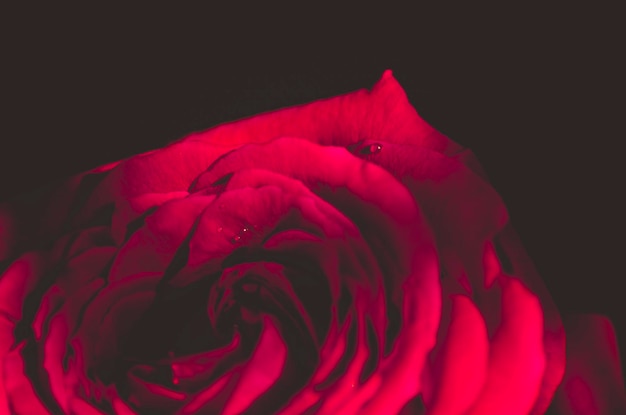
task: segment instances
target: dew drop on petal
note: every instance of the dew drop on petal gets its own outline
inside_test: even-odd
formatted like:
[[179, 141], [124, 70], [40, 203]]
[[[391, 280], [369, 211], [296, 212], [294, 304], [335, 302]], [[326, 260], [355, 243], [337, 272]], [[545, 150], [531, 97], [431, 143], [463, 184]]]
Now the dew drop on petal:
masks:
[[374, 143], [372, 144], [363, 146], [359, 151], [361, 155], [370, 155], [379, 153], [382, 149], [382, 144], [378, 143]]
[[250, 227], [246, 226], [239, 231], [239, 233], [231, 238], [231, 243], [235, 243], [240, 242], [243, 236], [245, 235], [249, 235], [251, 230]]

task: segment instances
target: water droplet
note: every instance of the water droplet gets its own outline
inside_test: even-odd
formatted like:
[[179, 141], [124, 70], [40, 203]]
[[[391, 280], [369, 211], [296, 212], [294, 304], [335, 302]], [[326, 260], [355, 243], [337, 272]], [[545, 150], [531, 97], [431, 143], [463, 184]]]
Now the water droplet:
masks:
[[378, 153], [382, 150], [382, 144], [378, 143], [371, 143], [373, 144], [366, 145], [362, 147], [359, 151], [360, 154], [365, 155], [377, 154]]
[[217, 228], [217, 232], [222, 232], [223, 231], [223, 227], [220, 226]]
[[355, 386], [354, 382], [353, 384], [352, 382], [351, 387], [354, 388]]
[[238, 234], [234, 235], [231, 239], [231, 243], [235, 243], [240, 242], [242, 238], [244, 235], [248, 235], [250, 234], [251, 228], [247, 226], [245, 226], [240, 230]]

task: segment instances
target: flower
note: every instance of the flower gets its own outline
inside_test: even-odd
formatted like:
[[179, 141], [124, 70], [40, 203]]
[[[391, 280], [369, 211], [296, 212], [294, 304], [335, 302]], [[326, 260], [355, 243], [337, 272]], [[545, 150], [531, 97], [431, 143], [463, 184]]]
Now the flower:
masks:
[[[389, 70], [371, 91], [364, 90], [227, 124], [182, 139], [166, 147], [88, 171], [46, 194], [4, 205], [0, 210], [2, 274], [0, 278], [0, 411], [19, 414], [75, 413], [160, 414], [303, 414], [510, 414], [545, 413], [563, 379], [566, 364], [565, 333], [559, 312], [512, 230], [505, 207], [472, 154], [432, 128], [418, 116]], [[604, 401], [621, 405], [623, 383], [596, 403], [597, 389], [585, 382], [585, 358], [574, 357], [575, 363], [557, 397], [559, 407], [602, 407]], [[608, 348], [615, 344], [609, 322], [595, 319], [588, 329], [604, 325]], [[589, 399], [575, 403], [571, 391], [587, 387]], [[567, 352], [574, 356], [580, 350], [574, 342]]]

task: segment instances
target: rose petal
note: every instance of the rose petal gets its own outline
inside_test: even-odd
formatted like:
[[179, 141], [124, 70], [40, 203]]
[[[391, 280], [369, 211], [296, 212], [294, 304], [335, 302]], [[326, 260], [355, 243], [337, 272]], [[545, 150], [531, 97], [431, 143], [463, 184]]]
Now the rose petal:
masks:
[[197, 413], [198, 410], [204, 406], [212, 403], [212, 399], [226, 387], [233, 377], [233, 371], [225, 375], [216, 381], [210, 386], [192, 398], [179, 412], [180, 415], [191, 415]]
[[50, 322], [49, 327], [49, 333], [45, 340], [44, 347], [44, 359], [43, 366], [48, 374], [50, 389], [56, 400], [65, 413], [70, 411], [69, 405], [73, 397], [72, 395], [73, 391], [68, 390], [62, 365], [65, 357], [68, 335], [68, 330], [67, 323], [61, 314], [57, 314]]
[[[558, 311], [550, 295], [520, 243], [515, 233], [507, 222], [507, 213], [500, 198], [488, 182], [472, 155], [466, 151], [450, 157], [430, 150], [380, 141], [383, 149], [369, 160], [389, 170], [405, 183], [421, 206], [435, 232], [445, 274], [443, 283], [447, 294], [458, 292], [481, 294], [502, 271], [499, 256], [503, 255], [509, 266], [508, 272], [519, 278], [540, 298], [545, 320], [544, 344], [547, 360], [541, 391], [532, 413], [540, 414], [545, 411], [560, 380], [564, 369], [565, 344], [564, 333]], [[485, 309], [485, 316], [492, 320], [496, 315]], [[498, 246], [499, 252], [494, 254], [494, 244]], [[492, 249], [488, 256], [485, 249]]]
[[138, 407], [143, 413], [147, 413], [159, 411], [168, 411], [173, 414], [185, 401], [188, 397], [186, 394], [167, 388], [163, 386], [148, 382], [138, 377], [129, 372], [127, 382], [129, 398], [127, 402]]
[[434, 368], [434, 396], [426, 402], [429, 415], [450, 414], [464, 414], [478, 397], [486, 379], [489, 356], [489, 345], [485, 323], [480, 313], [468, 297], [461, 295], [452, 295], [450, 299], [451, 305], [450, 322], [443, 338], [443, 344], [439, 346], [440, 350]]
[[34, 390], [31, 381], [25, 373], [23, 361], [21, 354], [24, 345], [22, 344], [5, 355], [4, 355], [2, 365], [3, 371], [0, 375], [3, 377], [10, 413], [17, 415], [49, 415], [50, 412], [44, 407]]
[[540, 389], [545, 363], [545, 357], [543, 347], [543, 315], [539, 301], [520, 281], [510, 278], [503, 278], [499, 281], [502, 290], [501, 313], [502, 318], [501, 323], [490, 344], [489, 363], [487, 378], [479, 398], [468, 413], [473, 415], [501, 413], [527, 415], [534, 404]]
[[288, 352], [286, 346], [279, 333], [277, 328], [269, 317], [263, 318], [263, 330], [258, 343], [249, 362], [247, 362], [234, 392], [229, 399], [223, 411], [224, 415], [234, 415], [242, 413], [255, 399], [271, 387], [278, 378], [285, 364]]
[[556, 409], [563, 415], [573, 414], [592, 415], [626, 413], [626, 391], [624, 384], [617, 342], [614, 329], [611, 323], [606, 317], [598, 315], [576, 315], [566, 316], [564, 320], [567, 334], [567, 363], [565, 375], [554, 399]]
[[[80, 325], [73, 333], [73, 337], [82, 340], [84, 356], [87, 367], [92, 367], [94, 363], [93, 359], [100, 359], [105, 362], [118, 351], [119, 341], [128, 335], [134, 324], [142, 315], [151, 303], [154, 297], [154, 290], [160, 279], [160, 274], [145, 273], [134, 278], [115, 282], [102, 287], [93, 300], [89, 301], [83, 301], [81, 306], [83, 310]], [[74, 316], [70, 314], [70, 318], [74, 319]]]
[[14, 341], [12, 332], [14, 329], [15, 324], [4, 315], [0, 313], [0, 413], [9, 413], [7, 395], [7, 390], [5, 386], [4, 375], [5, 367], [4, 356], [9, 352]]
[[212, 195], [208, 197], [196, 197], [189, 199], [172, 201], [163, 205], [156, 211], [145, 219], [145, 225], [133, 234], [120, 249], [111, 267], [108, 280], [113, 281], [120, 280], [130, 275], [148, 272], [164, 272], [172, 260], [179, 246], [187, 236], [198, 216], [214, 198]]
[[112, 400], [112, 405], [116, 415], [139, 415], [139, 414], [131, 409], [123, 400], [118, 397], [113, 397]]
[[[37, 252], [31, 252], [22, 256], [11, 264], [0, 277], [0, 313], [7, 317], [12, 321], [20, 321], [22, 317], [24, 302], [28, 295], [35, 287], [40, 280], [47, 265], [44, 255]], [[0, 334], [0, 338], [7, 336], [6, 332], [3, 337]]]
[[68, 259], [66, 264], [56, 281], [56, 285], [64, 291], [66, 296], [70, 297], [80, 288], [90, 283], [94, 280], [105, 276], [104, 272], [110, 264], [116, 253], [117, 255], [117, 248], [107, 246], [105, 247], [94, 247]]
[[160, 193], [186, 190], [198, 173], [223, 154], [244, 144], [266, 142], [282, 136], [297, 136], [325, 145], [346, 146], [363, 139], [385, 137], [388, 141], [422, 146], [449, 153], [458, 152], [460, 147], [443, 136], [422, 120], [409, 102], [403, 90], [390, 71], [386, 71], [371, 92], [362, 90], [325, 100], [281, 110], [223, 125], [201, 133], [193, 134], [162, 149], [146, 153], [122, 162], [110, 171], [106, 178], [96, 189], [84, 212], [92, 212], [109, 202], [148, 193]]
[[126, 200], [122, 200], [117, 203], [116, 208], [111, 221], [111, 232], [118, 246], [121, 245], [127, 233], [129, 224], [138, 218], [150, 208], [155, 208], [163, 204], [172, 200], [184, 198], [188, 196], [188, 192], [169, 192], [167, 193], [151, 193], [145, 194]]
[[565, 333], [559, 312], [546, 287], [512, 227], [509, 223], [497, 236], [496, 240], [511, 265], [511, 273], [516, 276], [523, 276], [523, 280], [527, 287], [539, 298], [544, 314], [544, 349], [546, 357], [546, 366], [541, 389], [534, 408], [532, 414], [542, 414], [548, 406], [557, 387], [561, 381], [565, 368]]
[[[388, 173], [372, 164], [359, 160], [343, 149], [321, 147], [300, 139], [282, 138], [265, 145], [250, 145], [223, 157], [202, 175], [195, 184], [199, 188], [206, 186], [225, 175], [234, 172], [241, 166], [252, 165], [256, 168], [265, 168], [299, 180], [309, 185], [313, 190], [321, 188], [317, 193], [357, 223], [361, 232], [368, 232], [373, 240], [383, 239], [398, 246], [400, 250], [409, 249], [411, 254], [405, 253], [417, 263], [421, 261], [428, 262], [432, 249], [429, 231], [414, 203], [404, 187], [399, 185]], [[424, 295], [424, 303], [438, 297], [433, 291]], [[318, 169], [311, 168], [312, 161], [326, 167]], [[384, 253], [388, 251], [381, 246], [377, 252]], [[388, 278], [397, 283], [395, 290], [403, 282]], [[394, 292], [393, 296], [400, 297], [400, 292]], [[416, 229], [409, 237], [409, 229]], [[330, 191], [322, 191], [326, 185]], [[332, 189], [346, 189], [344, 192]], [[358, 176], [353, 173], [359, 171]]]
[[74, 238], [70, 246], [65, 255], [70, 258], [73, 258], [90, 249], [104, 247], [113, 247], [113, 241], [111, 238], [111, 233], [109, 227], [105, 226], [100, 226], [96, 227], [91, 227], [81, 231]]

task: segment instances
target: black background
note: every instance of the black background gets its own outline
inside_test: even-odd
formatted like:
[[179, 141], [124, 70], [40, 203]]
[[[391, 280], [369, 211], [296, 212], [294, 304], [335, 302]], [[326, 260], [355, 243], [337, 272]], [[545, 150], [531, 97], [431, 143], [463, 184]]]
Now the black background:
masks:
[[624, 277], [623, 172], [622, 160], [624, 88], [624, 34], [619, 32], [617, 8], [605, 3], [531, 4], [504, 7], [497, 2], [452, 7], [439, 1], [438, 6], [418, 6], [414, 9], [390, 9], [380, 5], [367, 9], [344, 6], [322, 9], [294, 4], [270, 9], [242, 4], [203, 10], [141, 8], [103, 9], [50, 6], [3, 10], [1, 69], [0, 197], [4, 199], [98, 165], [161, 146], [188, 133], [253, 114], [373, 86], [384, 70], [390, 67], [422, 117], [449, 137], [473, 150], [507, 204], [512, 221], [560, 308], [568, 312], [599, 312], [609, 315], [617, 327], [623, 357], [626, 344], [626, 316], [621, 281]]

